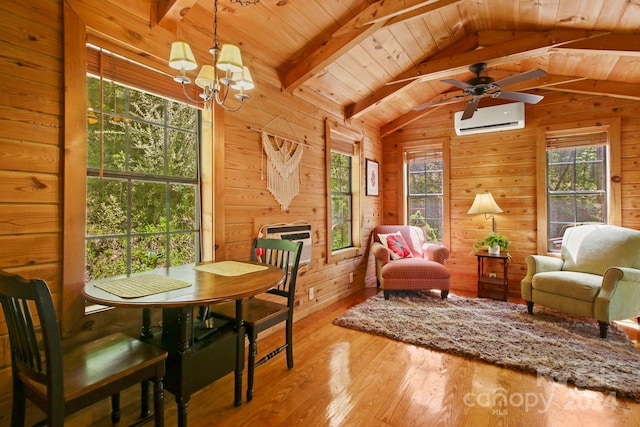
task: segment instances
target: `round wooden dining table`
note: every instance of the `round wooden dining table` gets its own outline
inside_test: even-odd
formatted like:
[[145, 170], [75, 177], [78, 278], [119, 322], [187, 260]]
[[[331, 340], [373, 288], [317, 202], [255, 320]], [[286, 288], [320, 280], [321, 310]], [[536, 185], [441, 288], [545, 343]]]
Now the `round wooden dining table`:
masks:
[[[222, 262], [174, 267], [137, 274], [127, 278], [118, 278], [86, 283], [83, 292], [84, 298], [91, 303], [115, 307], [143, 309], [143, 321], [141, 339], [159, 346], [169, 352], [164, 383], [165, 389], [174, 394], [178, 407], [178, 426], [187, 427], [188, 402], [191, 394], [230, 372], [235, 371], [235, 388], [234, 405], [242, 404], [242, 373], [244, 365], [245, 334], [242, 317], [243, 300], [278, 286], [284, 279], [284, 271], [272, 265], [249, 262], [223, 261]], [[236, 320], [233, 325], [202, 327], [204, 323], [194, 315], [194, 310], [208, 305], [228, 301], [236, 301]], [[151, 333], [151, 312], [153, 308], [162, 309], [162, 330], [156, 334]], [[148, 385], [143, 385], [143, 412], [148, 410]]]

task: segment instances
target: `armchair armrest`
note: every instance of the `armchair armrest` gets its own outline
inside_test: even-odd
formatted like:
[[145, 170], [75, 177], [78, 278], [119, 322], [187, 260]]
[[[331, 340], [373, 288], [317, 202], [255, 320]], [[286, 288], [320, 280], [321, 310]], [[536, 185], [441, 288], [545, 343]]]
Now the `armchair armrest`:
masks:
[[374, 242], [371, 247], [371, 251], [375, 258], [377, 263], [381, 266], [385, 265], [387, 263], [391, 260], [390, 251], [387, 247], [378, 242]]
[[554, 257], [541, 255], [528, 255], [525, 260], [527, 265], [527, 272], [525, 276], [521, 281], [521, 296], [526, 301], [532, 301], [532, 290], [531, 286], [534, 274], [549, 271], [561, 271], [564, 263], [563, 259]]
[[526, 257], [527, 269], [527, 277], [529, 274], [533, 275], [537, 273], [549, 271], [561, 271], [564, 263], [564, 261], [560, 258], [550, 256], [540, 255], [530, 255]]
[[444, 246], [438, 244], [430, 243], [425, 243], [423, 246], [423, 258], [434, 261], [444, 265], [445, 261], [449, 258], [450, 253], [449, 249]]
[[601, 289], [595, 300], [594, 311], [594, 315], [598, 320], [608, 322], [612, 320], [622, 320], [637, 317], [640, 313], [640, 270], [632, 268], [622, 267], [610, 267], [605, 270]]
[[379, 242], [373, 242], [371, 246], [371, 252], [374, 256], [376, 268], [376, 276], [377, 286], [380, 287], [382, 283], [382, 267], [390, 262], [391, 258], [390, 254], [390, 250]]

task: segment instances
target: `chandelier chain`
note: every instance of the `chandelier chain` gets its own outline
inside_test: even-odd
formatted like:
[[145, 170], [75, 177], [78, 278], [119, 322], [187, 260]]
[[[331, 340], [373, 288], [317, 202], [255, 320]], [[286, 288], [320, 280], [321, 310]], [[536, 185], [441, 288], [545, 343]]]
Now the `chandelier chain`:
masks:
[[254, 5], [256, 5], [261, 0], [230, 0], [232, 4], [233, 2], [238, 3], [243, 6]]
[[218, 15], [217, 17], [218, 9], [218, 0], [215, 0], [214, 3], [214, 49], [218, 48], [219, 46], [218, 34], [217, 30], [218, 24]]

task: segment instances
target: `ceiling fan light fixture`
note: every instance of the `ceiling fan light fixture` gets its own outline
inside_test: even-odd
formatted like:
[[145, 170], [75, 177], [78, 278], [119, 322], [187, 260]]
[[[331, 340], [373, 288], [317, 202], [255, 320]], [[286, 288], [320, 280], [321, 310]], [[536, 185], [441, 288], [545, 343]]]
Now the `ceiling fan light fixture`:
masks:
[[[441, 82], [457, 87], [462, 90], [464, 96], [472, 96], [465, 107], [462, 119], [465, 120], [472, 117], [476, 109], [481, 98], [485, 96], [502, 99], [534, 104], [540, 101], [543, 97], [539, 95], [535, 95], [518, 92], [503, 91], [502, 88], [509, 85], [546, 76], [546, 72], [540, 69], [536, 69], [518, 74], [496, 81], [491, 76], [479, 76], [486, 69], [487, 64], [483, 62], [470, 65], [468, 70], [476, 75], [465, 82], [452, 79], [441, 80]], [[414, 111], [419, 111], [425, 108], [441, 104], [450, 102], [448, 99], [436, 102], [428, 103], [414, 108]]]

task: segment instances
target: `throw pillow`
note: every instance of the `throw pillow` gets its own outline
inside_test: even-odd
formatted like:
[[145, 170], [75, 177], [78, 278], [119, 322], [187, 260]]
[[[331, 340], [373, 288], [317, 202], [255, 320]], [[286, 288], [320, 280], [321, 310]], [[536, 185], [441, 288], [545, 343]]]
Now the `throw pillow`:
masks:
[[397, 259], [414, 257], [413, 256], [410, 249], [407, 243], [399, 231], [398, 232], [387, 234], [378, 234], [381, 243], [391, 251], [391, 258], [395, 260]]

